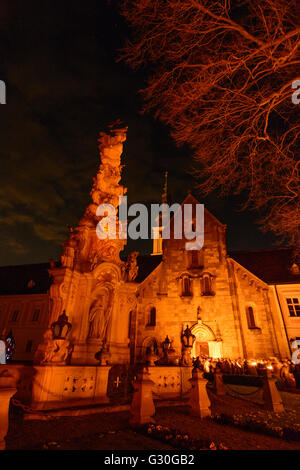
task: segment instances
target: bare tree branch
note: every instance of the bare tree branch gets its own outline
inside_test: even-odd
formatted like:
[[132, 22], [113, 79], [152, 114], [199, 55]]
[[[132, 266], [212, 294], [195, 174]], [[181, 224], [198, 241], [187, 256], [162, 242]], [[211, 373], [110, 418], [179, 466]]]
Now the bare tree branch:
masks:
[[218, 188], [222, 194], [248, 192], [244, 207], [251, 207], [264, 213], [261, 223], [265, 229], [270, 229], [294, 245], [300, 246], [299, 154], [300, 106], [292, 103], [292, 83], [299, 78], [300, 8], [296, 0], [123, 0], [122, 12], [132, 29], [133, 34], [121, 53], [121, 58], [134, 68], [147, 66], [149, 73], [148, 85], [143, 91], [145, 102], [145, 111], [153, 111], [156, 117], [171, 126], [173, 138], [178, 145], [185, 143], [190, 144], [196, 163], [195, 174], [198, 179], [198, 187], [204, 195]]

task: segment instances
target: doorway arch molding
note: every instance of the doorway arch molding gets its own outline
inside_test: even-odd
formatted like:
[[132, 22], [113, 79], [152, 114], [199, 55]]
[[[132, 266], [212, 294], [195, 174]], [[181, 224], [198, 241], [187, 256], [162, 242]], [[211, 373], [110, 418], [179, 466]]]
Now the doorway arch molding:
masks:
[[195, 339], [191, 353], [192, 357], [195, 357], [200, 354], [197, 348], [197, 345], [203, 343], [207, 344], [208, 350], [208, 356], [215, 359], [223, 357], [222, 351], [223, 347], [222, 345], [222, 341], [218, 340], [215, 334], [211, 328], [200, 320], [191, 327], [191, 333], [195, 335]]
[[217, 340], [215, 335], [212, 329], [207, 325], [203, 323], [201, 322], [203, 321], [199, 321], [191, 327], [191, 331], [194, 336], [195, 334], [196, 340], [197, 341], [202, 341], [204, 342], [215, 341]]

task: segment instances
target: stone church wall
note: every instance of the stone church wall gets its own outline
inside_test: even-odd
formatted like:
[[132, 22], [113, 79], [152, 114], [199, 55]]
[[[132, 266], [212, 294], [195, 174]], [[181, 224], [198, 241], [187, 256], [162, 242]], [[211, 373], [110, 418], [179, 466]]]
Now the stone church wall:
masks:
[[[225, 227], [206, 211], [205, 216], [205, 230], [204, 247], [198, 253], [198, 263], [191, 253], [185, 250], [185, 240], [176, 240], [172, 239], [163, 241], [163, 261], [158, 267], [138, 288], [136, 355], [137, 360], [144, 360], [148, 345], [156, 342], [159, 348], [167, 335], [172, 342], [172, 346], [180, 359], [181, 353], [181, 334], [187, 323], [191, 327], [201, 323], [201, 342], [210, 341], [221, 342], [220, 353], [223, 357], [240, 358], [238, 357], [256, 358], [280, 356], [284, 347], [282, 338], [278, 339], [268, 298], [268, 285], [235, 263], [226, 255]], [[257, 324], [257, 328], [249, 329], [246, 312], [246, 306], [252, 306]], [[203, 280], [207, 275], [211, 282], [211, 295], [203, 295]], [[156, 326], [148, 325], [150, 312], [153, 306], [156, 310]], [[184, 277], [189, 279], [191, 295], [183, 295]], [[192, 196], [188, 196], [185, 203], [194, 203]], [[206, 327], [207, 338], [204, 333]]]

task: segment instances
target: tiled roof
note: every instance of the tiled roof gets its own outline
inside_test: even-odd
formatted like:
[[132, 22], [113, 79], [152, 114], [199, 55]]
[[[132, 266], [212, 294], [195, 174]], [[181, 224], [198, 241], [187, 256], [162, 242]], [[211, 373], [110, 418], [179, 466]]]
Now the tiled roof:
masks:
[[49, 263], [42, 263], [38, 264], [25, 265], [13, 266], [8, 266], [0, 267], [0, 295], [29, 294], [37, 294], [46, 293], [50, 286], [51, 282], [48, 271], [49, 267]]
[[269, 284], [277, 284], [300, 283], [300, 275], [292, 272], [291, 267], [293, 263], [293, 248], [277, 248], [273, 249], [237, 251], [227, 253], [236, 261], [265, 282]]
[[[49, 267], [49, 263], [42, 263], [38, 264], [13, 266], [8, 266], [0, 267], [0, 295], [40, 294], [42, 293], [46, 293], [50, 287], [51, 281], [48, 271]], [[139, 268], [138, 275], [135, 281], [139, 283], [143, 281], [160, 263], [163, 257], [159, 256], [154, 256], [147, 255], [143, 256], [138, 256], [138, 264]]]

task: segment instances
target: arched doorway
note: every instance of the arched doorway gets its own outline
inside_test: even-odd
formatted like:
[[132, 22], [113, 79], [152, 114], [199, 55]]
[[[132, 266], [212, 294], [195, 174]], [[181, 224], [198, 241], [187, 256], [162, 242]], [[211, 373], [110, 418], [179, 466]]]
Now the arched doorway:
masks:
[[198, 321], [191, 329], [192, 333], [196, 336], [192, 350], [192, 357], [205, 356], [215, 358], [222, 358], [222, 341], [218, 341], [212, 329], [206, 325], [201, 322], [203, 321]]
[[195, 357], [200, 356], [205, 356], [209, 357], [209, 346], [207, 341], [197, 341], [196, 339], [195, 344]]

